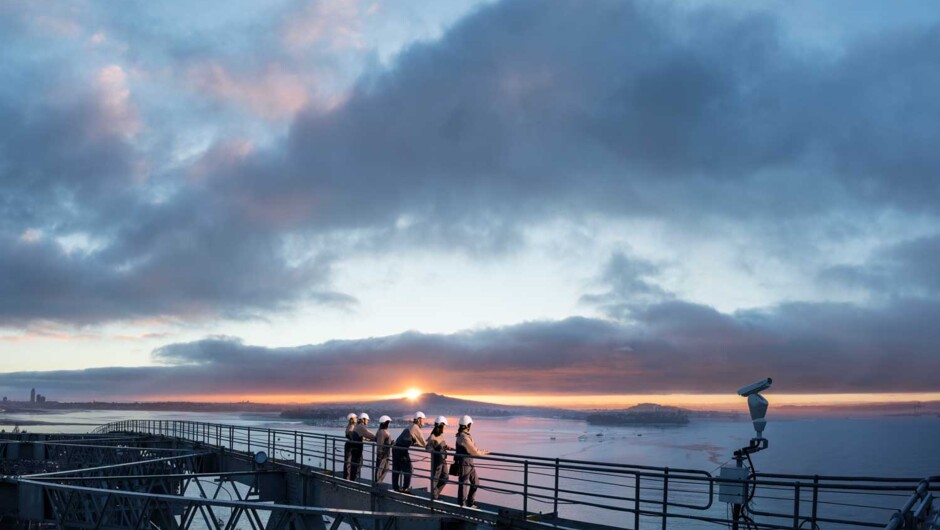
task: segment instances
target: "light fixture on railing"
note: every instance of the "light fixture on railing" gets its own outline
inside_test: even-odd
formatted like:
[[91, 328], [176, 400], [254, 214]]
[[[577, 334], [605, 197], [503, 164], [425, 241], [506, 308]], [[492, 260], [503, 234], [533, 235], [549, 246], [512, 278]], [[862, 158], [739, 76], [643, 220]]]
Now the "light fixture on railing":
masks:
[[755, 431], [755, 437], [750, 440], [749, 445], [734, 451], [733, 456], [736, 465], [730, 466], [722, 466], [720, 471], [719, 492], [719, 501], [732, 504], [733, 529], [737, 530], [739, 520], [745, 515], [749, 501], [748, 486], [753, 476], [751, 467], [744, 465], [745, 458], [751, 464], [750, 455], [768, 447], [768, 441], [763, 435], [767, 422], [766, 418], [769, 402], [759, 393], [770, 388], [773, 382], [772, 378], [767, 378], [741, 388], [737, 393], [741, 396], [747, 398], [749, 412]]
[[765, 418], [769, 403], [759, 392], [769, 389], [772, 383], [772, 378], [767, 378], [742, 388], [738, 390], [738, 394], [743, 397], [747, 397], [749, 410], [755, 430], [756, 437], [750, 441], [753, 446], [756, 440], [759, 446], [761, 439], [764, 443], [762, 448], [766, 448], [766, 441], [763, 437], [763, 432], [767, 422]]

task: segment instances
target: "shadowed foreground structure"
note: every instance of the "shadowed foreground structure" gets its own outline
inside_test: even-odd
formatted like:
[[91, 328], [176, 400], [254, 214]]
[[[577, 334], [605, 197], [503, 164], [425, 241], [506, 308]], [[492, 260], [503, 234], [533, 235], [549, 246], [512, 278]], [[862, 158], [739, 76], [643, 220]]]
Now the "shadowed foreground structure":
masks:
[[[722, 479], [708, 471], [496, 454], [477, 459], [483, 477], [481, 510], [464, 509], [447, 496], [436, 502], [421, 492], [414, 496], [397, 493], [366, 478], [356, 482], [341, 479], [343, 437], [310, 433], [180, 421], [128, 421], [105, 425], [90, 434], [4, 434], [0, 442], [0, 528], [44, 528], [99, 530], [236, 530], [313, 530], [329, 528], [561, 528], [584, 529], [623, 528], [641, 529], [741, 527], [751, 529], [853, 528], [936, 529], [938, 522], [934, 497], [940, 478], [830, 477], [751, 473], [745, 481]], [[733, 521], [723, 498], [729, 491], [747, 498], [750, 505]], [[415, 479], [428, 478], [425, 451], [416, 452]], [[365, 468], [371, 470], [371, 444], [366, 444]]]

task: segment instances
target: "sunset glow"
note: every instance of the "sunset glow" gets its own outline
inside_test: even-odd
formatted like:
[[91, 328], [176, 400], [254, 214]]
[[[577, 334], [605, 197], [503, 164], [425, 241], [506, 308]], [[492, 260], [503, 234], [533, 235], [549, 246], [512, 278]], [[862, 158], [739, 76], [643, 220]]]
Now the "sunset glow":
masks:
[[[555, 407], [579, 410], [625, 408], [642, 403], [653, 403], [696, 410], [739, 411], [743, 412], [747, 410], [746, 400], [734, 394], [723, 395], [713, 394], [650, 394], [618, 395], [560, 395], [475, 394], [471, 395], [450, 395], [455, 398], [506, 405]], [[411, 389], [403, 394], [391, 395], [352, 395], [348, 394], [324, 395], [221, 395], [155, 396], [140, 400], [149, 402], [170, 401], [212, 402], [217, 403], [249, 401], [255, 403], [264, 403], [294, 405], [380, 401], [405, 398], [413, 400], [422, 393], [416, 389]], [[829, 407], [855, 405], [902, 403], [940, 401], [940, 393], [842, 394], [778, 394], [770, 392], [764, 396], [774, 405], [776, 411], [782, 406], [805, 407]]]

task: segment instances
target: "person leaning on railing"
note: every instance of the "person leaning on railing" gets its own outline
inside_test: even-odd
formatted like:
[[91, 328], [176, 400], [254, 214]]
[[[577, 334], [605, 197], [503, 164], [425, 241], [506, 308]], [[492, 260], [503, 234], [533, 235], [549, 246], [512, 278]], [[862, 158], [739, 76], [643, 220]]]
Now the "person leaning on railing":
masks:
[[[473, 456], [481, 456], [491, 453], [476, 447], [469, 432], [473, 421], [470, 416], [465, 415], [460, 418], [458, 432], [456, 440], [455, 460], [459, 465], [458, 504], [470, 508], [476, 508], [474, 497], [479, 485], [479, 478], [475, 470]], [[469, 485], [468, 494], [464, 498], [464, 488]]]
[[388, 415], [384, 415], [379, 418], [379, 427], [375, 435], [375, 441], [376, 445], [375, 452], [375, 470], [374, 483], [382, 483], [389, 470], [391, 449], [393, 442], [389, 433], [388, 429], [391, 419]]
[[403, 430], [396, 440], [395, 445], [392, 450], [393, 456], [392, 481], [394, 490], [402, 493], [411, 494], [410, 489], [413, 467], [409, 451], [410, 447], [416, 445], [423, 448], [427, 445], [422, 433], [421, 428], [426, 417], [424, 413], [419, 411], [414, 416], [413, 423]]
[[345, 431], [345, 436], [347, 440], [344, 444], [344, 459], [343, 478], [349, 480], [351, 475], [352, 459], [352, 435], [357, 423], [357, 415], [354, 413], [350, 413], [346, 416], [348, 422]]
[[430, 490], [432, 499], [437, 500], [449, 480], [446, 451], [450, 449], [444, 438], [444, 430], [448, 423], [446, 417], [440, 415], [435, 421], [434, 427], [427, 441], [427, 450], [431, 452], [430, 485]]
[[363, 460], [363, 442], [375, 440], [375, 434], [370, 431], [367, 427], [370, 418], [367, 413], [363, 412], [358, 416], [358, 421], [353, 430], [350, 436], [352, 442], [350, 471], [348, 479], [353, 481], [358, 480]]

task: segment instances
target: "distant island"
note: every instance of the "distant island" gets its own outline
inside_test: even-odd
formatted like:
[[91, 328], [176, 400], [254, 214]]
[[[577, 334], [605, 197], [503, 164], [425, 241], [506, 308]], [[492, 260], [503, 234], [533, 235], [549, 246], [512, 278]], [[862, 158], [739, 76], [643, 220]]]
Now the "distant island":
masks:
[[351, 412], [366, 411], [373, 415], [386, 414], [397, 420], [410, 418], [418, 409], [429, 415], [458, 416], [468, 414], [472, 416], [487, 417], [531, 416], [570, 419], [583, 419], [586, 413], [559, 408], [503, 405], [455, 398], [435, 393], [425, 393], [413, 398], [405, 398], [355, 403], [334, 403], [287, 409], [281, 413], [281, 418], [302, 420], [313, 423], [331, 423]]
[[684, 425], [689, 423], [689, 411], [680, 408], [649, 403], [644, 403], [623, 410], [601, 411], [588, 414], [584, 419], [591, 425], [615, 426], [640, 425]]

